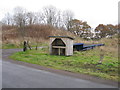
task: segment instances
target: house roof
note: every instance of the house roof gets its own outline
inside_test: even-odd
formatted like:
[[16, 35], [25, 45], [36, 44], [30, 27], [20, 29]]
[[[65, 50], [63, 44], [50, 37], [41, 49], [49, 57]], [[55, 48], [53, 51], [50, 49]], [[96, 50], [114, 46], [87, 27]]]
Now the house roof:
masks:
[[49, 38], [68, 38], [74, 40], [74, 38], [67, 36], [49, 36]]

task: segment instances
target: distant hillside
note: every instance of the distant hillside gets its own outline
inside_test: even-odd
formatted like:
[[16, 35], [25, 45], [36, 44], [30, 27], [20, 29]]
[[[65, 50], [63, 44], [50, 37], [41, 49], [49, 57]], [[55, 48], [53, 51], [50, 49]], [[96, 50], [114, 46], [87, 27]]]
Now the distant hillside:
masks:
[[91, 40], [88, 40], [88, 41], [81, 38], [75, 35], [68, 31], [64, 30], [57, 29], [51, 26], [47, 25], [29, 25], [31, 26], [27, 26], [24, 28], [20, 29], [14, 26], [2, 26], [2, 39], [3, 43], [22, 44], [20, 43], [24, 41], [22, 40], [28, 40], [32, 43], [43, 43], [47, 42], [48, 44], [49, 40], [49, 37], [47, 36], [69, 36], [75, 38], [74, 43], [83, 43], [90, 44], [99, 43], [103, 43], [107, 46], [106, 49], [109, 45], [109, 47], [113, 47], [116, 48], [117, 46], [118, 40], [117, 36], [114, 36], [114, 37], [110, 39], [104, 38], [100, 40], [95, 41]]
[[60, 36], [69, 36], [74, 38], [76, 37], [78, 36], [76, 36], [70, 32], [69, 32], [65, 30], [60, 30], [48, 25], [29, 25], [31, 26], [27, 26], [21, 29], [18, 28], [14, 26], [15, 27], [9, 26], [2, 26], [2, 39], [3, 43], [6, 43], [19, 44], [22, 42], [24, 41], [22, 40], [28, 40], [33, 43], [37, 43], [35, 42], [39, 43], [39, 42], [41, 43], [48, 42], [49, 38], [49, 36], [57, 36], [55, 35]]

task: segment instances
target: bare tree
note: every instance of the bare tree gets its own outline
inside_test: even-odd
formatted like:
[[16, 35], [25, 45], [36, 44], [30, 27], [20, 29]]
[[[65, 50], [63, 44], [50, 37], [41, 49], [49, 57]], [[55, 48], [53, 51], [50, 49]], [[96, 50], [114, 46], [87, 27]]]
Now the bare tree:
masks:
[[27, 20], [26, 14], [26, 10], [21, 7], [18, 7], [14, 8], [14, 21], [17, 26], [21, 27], [25, 25], [26, 23], [26, 18]]
[[34, 24], [34, 20], [35, 16], [33, 12], [28, 12], [26, 13], [27, 19], [27, 24], [30, 25]]
[[72, 11], [68, 10], [67, 10], [63, 12], [63, 18], [64, 22], [63, 22], [65, 27], [69, 32], [70, 29], [70, 25], [69, 20], [70, 22], [73, 18], [74, 14]]
[[62, 15], [62, 13], [59, 9], [59, 11], [57, 11], [55, 23], [55, 27], [60, 28], [63, 26]]
[[[25, 25], [27, 25], [27, 21], [28, 17], [27, 16], [28, 14], [27, 14], [25, 9], [21, 7], [18, 7], [14, 8], [14, 19], [15, 23], [19, 28], [19, 30], [18, 30], [20, 34], [19, 34], [24, 42], [23, 52], [24, 51], [28, 50], [27, 49], [26, 45], [28, 45], [28, 41], [27, 32], [25, 29]], [[29, 23], [32, 23], [32, 13], [31, 15], [29, 14]]]
[[12, 25], [13, 23], [12, 19], [13, 21], [12, 16], [8, 11], [7, 15], [6, 13], [5, 16], [2, 20], [2, 23], [8, 25]]
[[38, 12], [36, 13], [35, 14], [35, 19], [34, 20], [35, 24], [46, 24], [45, 17], [45, 16], [43, 12]]
[[55, 7], [51, 6], [46, 6], [48, 7], [44, 7], [43, 10], [45, 17], [46, 23], [50, 25], [55, 26], [55, 22], [56, 18], [57, 10]]

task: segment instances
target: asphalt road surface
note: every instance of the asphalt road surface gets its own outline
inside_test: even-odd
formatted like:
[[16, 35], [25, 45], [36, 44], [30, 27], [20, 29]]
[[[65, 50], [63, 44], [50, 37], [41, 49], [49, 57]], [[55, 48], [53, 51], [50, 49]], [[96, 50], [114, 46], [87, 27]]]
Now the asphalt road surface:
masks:
[[[68, 76], [64, 75], [59, 75], [61, 74], [54, 73], [47, 71], [37, 69], [21, 65], [16, 64], [6, 61], [4, 61], [4, 56], [8, 55], [11, 53], [9, 49], [8, 51], [8, 54], [5, 55], [4, 51], [3, 53], [4, 55], [3, 54], [2, 69], [2, 88], [116, 88], [115, 86], [102, 84], [103, 83], [98, 83], [87, 80], [85, 80], [78, 78]], [[0, 64], [1, 66], [1, 61]]]

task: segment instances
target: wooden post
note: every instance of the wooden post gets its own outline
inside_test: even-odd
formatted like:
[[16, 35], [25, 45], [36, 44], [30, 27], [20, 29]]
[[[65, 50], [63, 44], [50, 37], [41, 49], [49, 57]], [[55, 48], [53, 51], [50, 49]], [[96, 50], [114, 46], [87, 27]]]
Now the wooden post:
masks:
[[27, 40], [27, 45], [30, 50], [31, 50], [31, 46], [30, 46], [28, 41]]
[[60, 48], [58, 48], [58, 55], [60, 55]]
[[35, 49], [37, 50], [38, 49], [37, 44]]
[[27, 49], [27, 43], [28, 42], [24, 41], [23, 51], [25, 52]]
[[100, 51], [100, 57], [99, 64], [102, 64], [104, 57], [104, 52], [102, 48]]
[[102, 63], [104, 56], [103, 54], [100, 54], [100, 57], [99, 64], [103, 64]]

